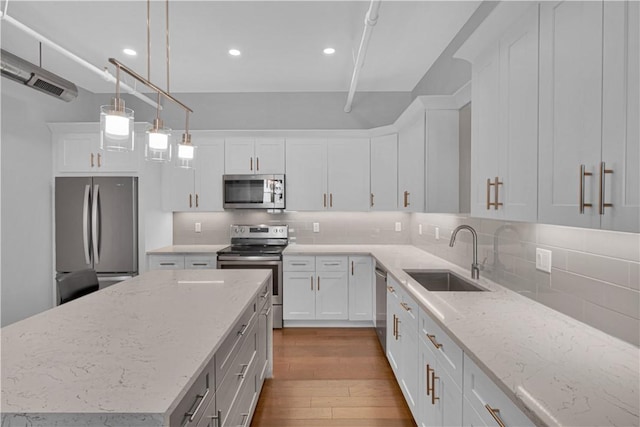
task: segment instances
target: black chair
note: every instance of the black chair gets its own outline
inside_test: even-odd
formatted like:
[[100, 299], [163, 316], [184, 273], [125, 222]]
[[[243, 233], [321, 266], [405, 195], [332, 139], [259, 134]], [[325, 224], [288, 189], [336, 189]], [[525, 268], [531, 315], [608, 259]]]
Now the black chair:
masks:
[[99, 284], [96, 272], [92, 269], [86, 269], [64, 274], [63, 274], [56, 278], [58, 298], [58, 305], [60, 305], [78, 298], [98, 290], [99, 288]]

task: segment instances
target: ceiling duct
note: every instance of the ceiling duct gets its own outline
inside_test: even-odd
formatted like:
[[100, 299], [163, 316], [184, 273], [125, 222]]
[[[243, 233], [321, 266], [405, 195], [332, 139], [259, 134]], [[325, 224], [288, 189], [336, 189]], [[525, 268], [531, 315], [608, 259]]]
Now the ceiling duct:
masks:
[[0, 49], [0, 69], [3, 76], [65, 101], [69, 102], [76, 98], [79, 93], [75, 84], [29, 62], [3, 49]]

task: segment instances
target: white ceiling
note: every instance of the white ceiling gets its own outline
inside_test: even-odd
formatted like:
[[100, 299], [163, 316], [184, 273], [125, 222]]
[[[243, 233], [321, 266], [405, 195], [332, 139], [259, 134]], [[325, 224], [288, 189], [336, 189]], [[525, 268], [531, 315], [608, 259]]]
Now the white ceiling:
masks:
[[[364, 27], [364, 20], [369, 1], [202, 1], [170, 0], [171, 92], [267, 92], [348, 91], [355, 58]], [[411, 91], [478, 6], [480, 1], [387, 1], [381, 3], [378, 22], [373, 31], [367, 55], [358, 86], [358, 91]], [[115, 57], [144, 76], [147, 76], [146, 55], [146, 1], [39, 1], [9, 0], [7, 14], [96, 66], [113, 68], [107, 61], [109, 57]], [[114, 86], [43, 45], [42, 66], [94, 93], [112, 93]], [[151, 6], [152, 67], [151, 81], [166, 88], [165, 47], [165, 1], [153, 0]], [[38, 42], [11, 25], [2, 22], [2, 48], [34, 63], [39, 64]], [[128, 57], [121, 52], [127, 46], [139, 51], [136, 58]], [[226, 52], [232, 47], [240, 49], [243, 56], [233, 58]], [[322, 48], [333, 46], [337, 53], [332, 56], [323, 55]]]

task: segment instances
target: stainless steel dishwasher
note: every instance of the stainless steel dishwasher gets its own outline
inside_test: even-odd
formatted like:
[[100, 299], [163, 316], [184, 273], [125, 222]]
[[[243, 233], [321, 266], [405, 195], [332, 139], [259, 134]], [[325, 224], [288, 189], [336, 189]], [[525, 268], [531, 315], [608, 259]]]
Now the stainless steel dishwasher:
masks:
[[375, 271], [376, 283], [376, 307], [375, 318], [376, 332], [385, 354], [386, 354], [386, 324], [387, 302], [387, 272], [380, 264], [376, 263]]

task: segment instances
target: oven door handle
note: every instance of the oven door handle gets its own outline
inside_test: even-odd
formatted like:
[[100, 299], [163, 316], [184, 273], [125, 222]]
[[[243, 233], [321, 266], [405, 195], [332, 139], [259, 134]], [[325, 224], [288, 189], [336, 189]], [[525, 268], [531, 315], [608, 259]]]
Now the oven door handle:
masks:
[[272, 261], [281, 261], [281, 257], [277, 256], [245, 256], [223, 255], [218, 255], [218, 261], [234, 261], [245, 262], [249, 261], [253, 262]]

